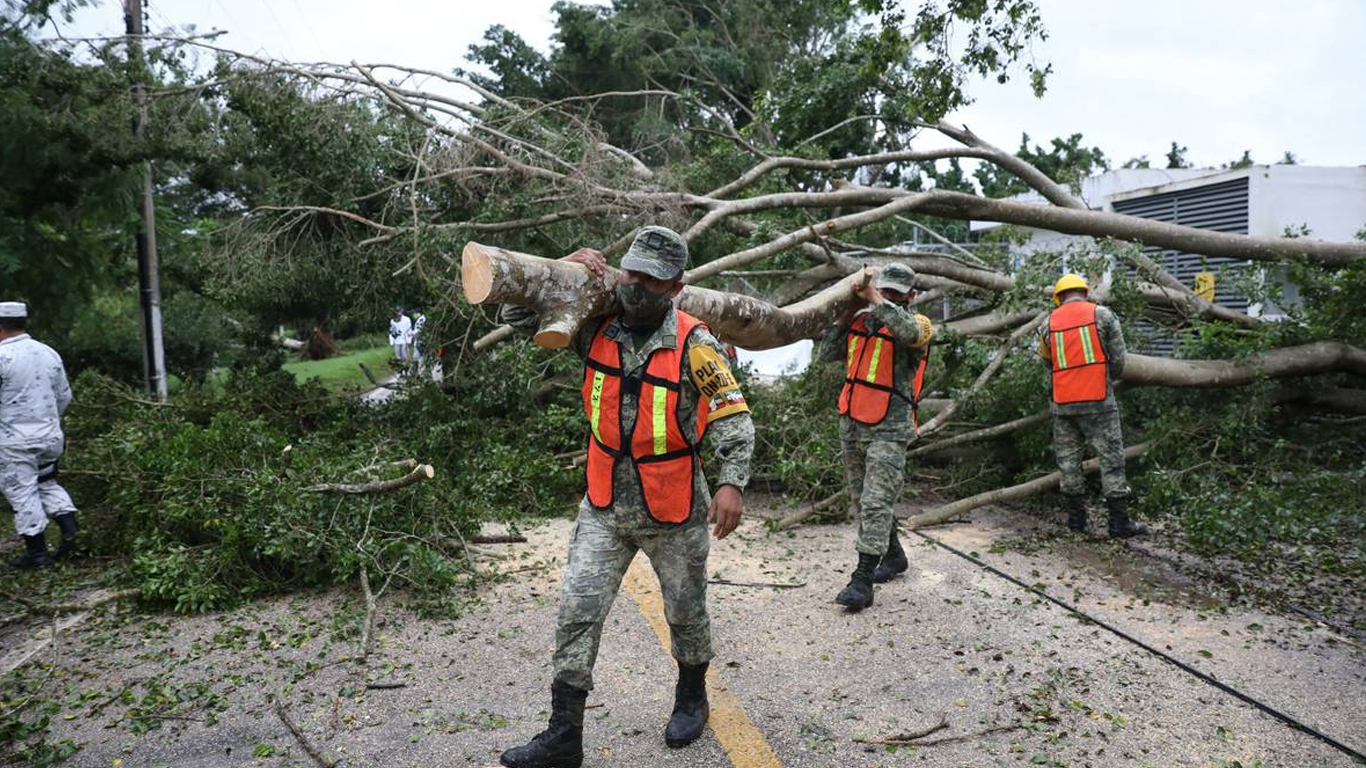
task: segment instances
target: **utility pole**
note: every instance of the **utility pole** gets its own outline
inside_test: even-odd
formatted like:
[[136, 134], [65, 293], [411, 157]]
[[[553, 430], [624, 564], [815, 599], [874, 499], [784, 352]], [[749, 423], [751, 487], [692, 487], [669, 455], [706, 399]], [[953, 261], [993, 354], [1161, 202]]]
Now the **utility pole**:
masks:
[[[168, 396], [163, 337], [151, 161], [144, 160], [140, 206], [140, 225], [136, 240], [138, 263], [144, 366], [144, 379], [147, 392], [161, 402], [167, 402]], [[133, 77], [133, 89], [138, 102], [138, 112], [133, 128], [135, 137], [141, 139], [148, 119], [147, 95], [144, 78], [146, 66], [142, 48], [143, 22], [143, 0], [124, 0], [124, 15], [128, 44], [129, 67]]]

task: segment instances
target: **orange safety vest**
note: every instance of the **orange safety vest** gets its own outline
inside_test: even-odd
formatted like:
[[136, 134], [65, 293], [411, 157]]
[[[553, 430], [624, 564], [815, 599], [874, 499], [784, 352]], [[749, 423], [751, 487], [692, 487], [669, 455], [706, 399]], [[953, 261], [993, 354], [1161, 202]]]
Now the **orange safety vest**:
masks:
[[1052, 362], [1052, 394], [1054, 402], [1060, 404], [1103, 401], [1107, 395], [1107, 356], [1099, 335], [1096, 320], [1097, 305], [1088, 301], [1074, 301], [1065, 303], [1050, 314], [1048, 343]]
[[[885, 327], [874, 333], [869, 330], [866, 321], [867, 313], [860, 313], [850, 326], [847, 338], [846, 379], [839, 398], [838, 412], [864, 424], [878, 424], [885, 418], [893, 394], [905, 398], [894, 387], [894, 360], [896, 339]], [[926, 347], [915, 370], [912, 383], [912, 417], [918, 434], [918, 403], [921, 397], [930, 348]]]
[[[629, 457], [635, 469], [648, 514], [659, 523], [680, 524], [688, 520], [692, 509], [696, 452], [706, 428], [706, 402], [699, 402], [698, 425], [689, 433], [680, 422], [682, 368], [687, 342], [694, 329], [705, 326], [696, 318], [678, 310], [678, 343], [675, 349], [659, 348], [651, 354], [641, 374], [627, 378], [622, 369], [619, 344], [604, 333], [612, 318], [605, 319], [598, 328], [586, 359], [582, 392], [589, 429], [587, 456], [588, 500], [597, 509], [611, 508], [614, 501], [614, 473], [617, 462]], [[624, 386], [638, 392], [637, 412], [627, 452], [621, 432]]]

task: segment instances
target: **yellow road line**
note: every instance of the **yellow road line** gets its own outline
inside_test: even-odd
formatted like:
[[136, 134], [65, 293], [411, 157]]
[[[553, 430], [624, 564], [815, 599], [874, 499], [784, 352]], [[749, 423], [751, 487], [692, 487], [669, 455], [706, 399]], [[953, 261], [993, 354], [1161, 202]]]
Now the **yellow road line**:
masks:
[[[710, 717], [708, 723], [734, 768], [784, 768], [772, 750], [766, 739], [746, 713], [737, 697], [729, 689], [717, 668], [713, 665], [708, 672], [708, 695], [710, 707]], [[663, 610], [663, 604], [657, 580], [643, 555], [634, 560], [624, 579], [626, 590], [637, 603], [643, 615], [667, 651], [671, 648], [670, 632]]]

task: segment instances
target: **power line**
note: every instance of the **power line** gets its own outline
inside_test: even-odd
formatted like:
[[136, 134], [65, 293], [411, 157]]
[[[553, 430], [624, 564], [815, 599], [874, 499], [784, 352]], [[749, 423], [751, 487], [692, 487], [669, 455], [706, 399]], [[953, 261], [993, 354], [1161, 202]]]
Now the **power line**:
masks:
[[1182, 671], [1254, 707], [1299, 731], [1313, 737], [1362, 763], [1366, 763], [1366, 755], [1307, 725], [1292, 716], [1288, 715], [1160, 650], [1125, 632], [1096, 618], [1032, 585], [1027, 584], [971, 555], [961, 551], [919, 530], [911, 530], [912, 533], [994, 575], [1028, 591], [1060, 607], [1085, 621], [1105, 630], [1142, 649]]

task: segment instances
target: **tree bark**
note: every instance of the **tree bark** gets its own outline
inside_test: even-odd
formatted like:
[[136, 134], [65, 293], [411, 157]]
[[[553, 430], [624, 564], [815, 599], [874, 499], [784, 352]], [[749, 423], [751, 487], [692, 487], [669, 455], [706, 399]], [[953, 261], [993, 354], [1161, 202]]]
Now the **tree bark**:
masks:
[[1007, 434], [1047, 421], [1050, 413], [1045, 411], [996, 425], [976, 430], [940, 440], [915, 448], [907, 453], [908, 458], [926, 455], [945, 450], [949, 448], [995, 438]]
[[836, 505], [846, 497], [848, 490], [842, 490], [822, 500], [813, 503], [804, 508], [781, 519], [776, 525], [776, 530], [786, 530], [796, 526], [808, 519], [827, 510]]
[[998, 222], [1045, 229], [1061, 233], [1113, 238], [1192, 253], [1260, 261], [1303, 260], [1330, 266], [1343, 266], [1366, 257], [1366, 243], [1332, 242], [1301, 238], [1278, 238], [1216, 232], [1103, 211], [1088, 211], [982, 198], [968, 194], [936, 190], [917, 194], [925, 196], [919, 203], [918, 212], [948, 218]]
[[1366, 377], [1366, 351], [1341, 342], [1325, 341], [1271, 350], [1244, 361], [1226, 360], [1180, 360], [1133, 354], [1127, 355], [1122, 380], [1136, 386], [1166, 386], [1182, 388], [1215, 388], [1243, 386], [1263, 379], [1342, 372]]

